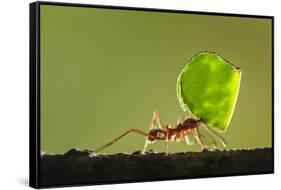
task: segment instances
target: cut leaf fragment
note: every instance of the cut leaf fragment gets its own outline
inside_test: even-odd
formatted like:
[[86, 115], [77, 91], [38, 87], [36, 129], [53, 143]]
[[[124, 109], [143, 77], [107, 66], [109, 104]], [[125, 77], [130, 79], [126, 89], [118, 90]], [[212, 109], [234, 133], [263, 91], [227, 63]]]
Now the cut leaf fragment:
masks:
[[241, 75], [240, 69], [231, 64], [216, 54], [211, 52], [202, 52], [193, 57], [185, 66], [178, 77], [177, 84], [177, 96], [181, 106], [184, 111], [189, 111], [196, 116], [203, 122], [209, 126], [225, 132], [231, 120], [235, 107], [239, 91]]

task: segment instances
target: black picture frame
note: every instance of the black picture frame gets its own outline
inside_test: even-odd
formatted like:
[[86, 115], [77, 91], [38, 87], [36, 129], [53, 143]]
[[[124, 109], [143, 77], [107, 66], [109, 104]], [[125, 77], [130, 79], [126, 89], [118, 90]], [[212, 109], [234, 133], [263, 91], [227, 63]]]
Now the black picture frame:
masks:
[[[123, 10], [144, 11], [158, 12], [181, 13], [200, 15], [231, 16], [232, 17], [261, 18], [270, 19], [272, 22], [272, 70], [272, 106], [272, 170], [261, 173], [236, 173], [229, 175], [221, 175], [199, 176], [200, 178], [210, 177], [233, 176], [242, 175], [265, 174], [274, 173], [274, 16], [251, 15], [245, 14], [234, 14], [228, 13], [208, 12], [192, 11], [180, 10], [174, 10], [150, 8], [131, 7], [100, 5], [68, 3], [38, 1], [36, 2], [30, 3], [29, 16], [30, 14], [29, 23], [30, 55], [30, 71], [29, 82], [30, 86], [29, 97], [29, 119], [30, 123], [29, 130], [29, 185], [34, 188], [58, 187], [52, 185], [42, 186], [40, 182], [40, 5], [50, 5], [61, 6], [78, 7], [99, 8]], [[104, 183], [94, 183], [72, 184], [68, 184], [60, 185], [59, 187], [103, 184], [122, 183], [137, 182], [154, 181], [167, 180], [186, 179], [185, 177], [176, 177], [178, 178], [160, 179], [156, 178], [154, 179], [126, 181], [112, 181]], [[198, 176], [194, 177], [189, 177], [188, 179], [198, 178]]]

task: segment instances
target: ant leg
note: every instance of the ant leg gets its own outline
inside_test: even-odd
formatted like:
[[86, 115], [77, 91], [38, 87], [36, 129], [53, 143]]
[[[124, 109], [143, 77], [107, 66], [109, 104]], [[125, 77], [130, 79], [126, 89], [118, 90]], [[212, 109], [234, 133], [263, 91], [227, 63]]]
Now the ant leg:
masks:
[[219, 134], [213, 129], [207, 125], [201, 125], [204, 126], [207, 131], [212, 134], [218, 138], [223, 147], [226, 147], [227, 141]]
[[211, 147], [216, 148], [217, 144], [215, 140], [211, 137], [208, 135], [204, 135], [206, 134], [202, 135], [204, 134], [200, 134], [200, 137], [204, 139], [207, 139], [210, 144], [210, 146], [213, 146]]
[[131, 129], [127, 131], [116, 138], [114, 140], [110, 141], [107, 143], [96, 149], [95, 152], [96, 153], [115, 143], [123, 137], [130, 133], [130, 132], [134, 132], [134, 133], [148, 137], [149, 135], [149, 134], [140, 130], [136, 129]]
[[159, 128], [163, 130], [165, 130], [159, 116], [159, 113], [158, 112], [154, 112], [154, 116], [157, 122]]
[[[158, 117], [158, 113], [156, 112], [154, 112], [153, 115], [152, 119], [149, 126], [149, 131], [153, 129], [154, 125], [154, 120], [155, 122], [157, 115]], [[142, 154], [145, 154], [145, 152], [149, 143], [148, 137], [147, 135], [145, 142], [144, 148], [143, 149]]]
[[188, 134], [186, 134], [185, 139], [187, 145], [192, 145], [194, 143], [192, 142], [191, 142], [188, 136]]
[[201, 151], [203, 151], [205, 147], [204, 146], [201, 141], [199, 136], [198, 129], [196, 128], [193, 129], [194, 135], [198, 143], [198, 145], [199, 143], [201, 147]]
[[166, 149], [165, 154], [168, 155], [169, 154], [168, 150], [168, 147], [169, 141], [167, 137], [165, 140], [165, 145]]
[[[153, 114], [153, 116], [149, 126], [149, 131], [153, 129], [154, 125], [155, 117], [155, 113], [154, 115], [155, 111]], [[142, 152], [141, 153], [141, 154], [145, 154], [145, 152], [149, 143], [148, 137], [146, 137], [145, 144]]]
[[147, 147], [149, 143], [148, 139], [146, 138], [144, 147], [142, 152], [141, 153], [141, 154], [145, 154]]
[[152, 119], [149, 126], [149, 130], [153, 129], [154, 125], [155, 117], [155, 113], [154, 111]]

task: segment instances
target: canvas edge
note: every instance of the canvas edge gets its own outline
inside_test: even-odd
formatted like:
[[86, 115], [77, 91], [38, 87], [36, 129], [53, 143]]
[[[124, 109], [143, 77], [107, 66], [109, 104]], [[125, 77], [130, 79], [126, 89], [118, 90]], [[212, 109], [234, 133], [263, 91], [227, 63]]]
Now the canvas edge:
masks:
[[62, 2], [58, 2], [52, 1], [54, 2], [44, 1], [37, 1], [39, 4], [44, 5], [66, 6], [71, 7], [77, 7], [96, 8], [112, 9], [123, 10], [143, 11], [157, 12], [176, 13], [185, 13], [198, 15], [198, 14], [202, 15], [217, 16], [225, 16], [240, 17], [266, 19], [271, 19], [275, 16], [267, 15], [254, 15], [250, 14], [232, 13], [217, 12], [201, 11], [194, 11], [179, 9], [166, 9], [156, 8], [138, 7], [120, 6], [112, 5], [92, 4], [76, 3]]
[[39, 30], [40, 32], [39, 17], [40, 13], [39, 12], [39, 2], [29, 3], [29, 186], [35, 188], [40, 188], [40, 178], [40, 40], [40, 36]]
[[275, 152], [274, 139], [275, 132], [274, 134], [275, 128], [275, 124], [274, 120], [275, 118], [274, 114], [277, 112], [275, 112], [274, 99], [275, 95], [274, 94], [275, 90], [274, 89], [275, 81], [274, 83], [274, 78], [275, 74], [274, 73], [275, 51], [275, 47], [274, 42], [275, 34], [274, 29], [275, 31], [274, 22], [274, 16], [273, 16], [270, 18], [271, 22], [271, 65], [272, 69], [271, 72], [272, 76], [271, 83], [271, 91], [272, 95], [271, 99], [272, 113], [272, 120], [271, 124], [272, 130], [271, 136], [272, 144], [272, 173], [275, 173]]

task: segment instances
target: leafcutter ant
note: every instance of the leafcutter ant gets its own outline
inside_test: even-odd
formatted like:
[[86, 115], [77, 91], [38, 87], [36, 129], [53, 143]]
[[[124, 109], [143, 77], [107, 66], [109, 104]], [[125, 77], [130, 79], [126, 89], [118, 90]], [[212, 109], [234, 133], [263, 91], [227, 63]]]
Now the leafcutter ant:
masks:
[[[115, 143], [123, 137], [132, 132], [140, 135], [145, 136], [145, 142], [144, 147], [141, 154], [145, 154], [148, 144], [152, 144], [158, 141], [156, 140], [161, 140], [165, 141], [166, 155], [168, 154], [168, 147], [169, 143], [174, 141], [179, 142], [185, 140], [188, 146], [194, 143], [189, 140], [189, 135], [193, 135], [193, 136], [196, 141], [200, 146], [202, 151], [207, 148], [211, 146], [216, 148], [218, 144], [216, 140], [217, 138], [223, 147], [227, 145], [225, 139], [212, 129], [198, 119], [193, 117], [185, 117], [183, 120], [179, 119], [175, 128], [171, 128], [170, 125], [164, 125], [161, 121], [158, 112], [154, 112], [152, 119], [150, 123], [148, 133], [134, 128], [130, 129], [113, 140], [96, 149], [95, 152], [99, 152], [105, 148]], [[203, 127], [209, 134], [204, 134], [201, 132], [199, 132], [199, 128]], [[154, 128], [155, 121], [158, 128]], [[209, 143], [203, 143], [203, 139], [207, 141]]]

